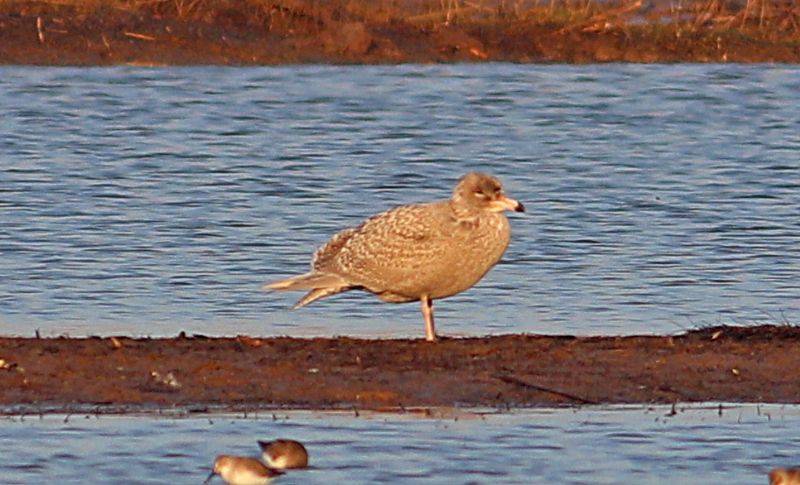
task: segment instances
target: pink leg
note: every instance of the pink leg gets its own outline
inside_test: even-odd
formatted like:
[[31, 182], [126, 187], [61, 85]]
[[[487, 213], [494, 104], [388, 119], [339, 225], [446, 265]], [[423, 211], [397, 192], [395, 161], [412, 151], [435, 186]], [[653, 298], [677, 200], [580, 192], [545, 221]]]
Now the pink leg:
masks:
[[428, 296], [424, 296], [420, 299], [421, 303], [422, 311], [425, 323], [426, 337], [426, 341], [437, 341], [437, 336], [435, 330], [434, 320], [433, 313], [433, 302]]

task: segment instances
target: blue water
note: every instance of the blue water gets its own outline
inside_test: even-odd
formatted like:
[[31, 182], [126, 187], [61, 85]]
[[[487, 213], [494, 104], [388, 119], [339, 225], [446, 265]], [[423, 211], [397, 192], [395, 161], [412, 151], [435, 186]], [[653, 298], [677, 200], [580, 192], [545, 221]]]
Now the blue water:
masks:
[[[208, 334], [422, 336], [422, 322], [416, 305], [386, 305], [364, 294], [343, 295], [291, 313], [288, 308], [298, 295], [261, 293], [262, 282], [306, 270], [311, 252], [335, 232], [392, 205], [447, 197], [457, 176], [473, 168], [496, 173], [530, 212], [512, 216], [513, 239], [504, 261], [471, 291], [437, 304], [439, 331], [453, 336], [518, 332], [596, 334], [669, 333], [707, 323], [797, 322], [800, 317], [800, 68], [792, 66], [680, 65], [559, 66], [487, 64], [446, 66], [225, 68], [0, 68], [0, 334], [87, 334], [173, 335], [181, 330]], [[668, 408], [587, 408], [479, 415], [466, 411], [435, 418], [389, 414], [282, 413], [246, 419], [220, 415], [173, 418], [86, 416], [7, 417], [0, 420], [0, 483], [202, 483], [217, 453], [255, 455], [255, 440], [284, 436], [307, 443], [314, 469], [290, 474], [275, 483], [732, 484], [765, 483], [769, 468], [796, 464], [798, 409], [743, 404], [718, 414], [715, 406], [684, 410], [670, 418]]]
[[289, 472], [274, 484], [521, 484], [686, 484], [767, 484], [766, 474], [772, 467], [797, 465], [799, 417], [797, 407], [738, 405], [718, 413], [716, 406], [682, 409], [670, 418], [668, 407], [615, 409], [603, 408], [547, 410], [481, 415], [459, 412], [452, 416], [425, 418], [392, 414], [362, 414], [360, 418], [335, 413], [279, 413], [274, 421], [269, 414], [248, 418], [225, 416], [156, 419], [83, 415], [5, 418], [0, 424], [0, 481], [6, 485], [38, 483], [173, 484], [200, 484], [209, 473], [216, 454], [258, 456], [256, 440], [286, 437], [302, 441], [309, 451], [311, 470]]
[[377, 337], [422, 336], [423, 327], [417, 304], [387, 305], [366, 294], [342, 295], [294, 312], [287, 309], [301, 294], [264, 294], [261, 283], [306, 270], [312, 251], [338, 230], [394, 205], [447, 197], [458, 175], [475, 168], [499, 175], [510, 195], [524, 202], [530, 212], [511, 216], [514, 237], [503, 261], [476, 288], [437, 304], [438, 330], [445, 335], [478, 335], [516, 332], [594, 334], [670, 333], [705, 324], [799, 321], [800, 306], [800, 67], [764, 65], [609, 65], [587, 66], [482, 64], [476, 65], [349, 67], [307, 66], [256, 68], [0, 68], [0, 334], [90, 334], [173, 335], [182, 330], [215, 335], [347, 335]]

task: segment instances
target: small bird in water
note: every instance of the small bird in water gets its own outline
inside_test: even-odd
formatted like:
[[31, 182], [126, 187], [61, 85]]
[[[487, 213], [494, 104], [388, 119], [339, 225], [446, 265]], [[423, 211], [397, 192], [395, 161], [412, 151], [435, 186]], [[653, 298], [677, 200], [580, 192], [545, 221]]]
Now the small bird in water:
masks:
[[262, 452], [262, 458], [269, 467], [280, 470], [304, 468], [308, 466], [308, 454], [304, 445], [297, 441], [286, 439], [279, 439], [268, 442], [264, 441], [257, 441]]
[[800, 485], [800, 468], [774, 468], [769, 474], [770, 485]]
[[472, 171], [460, 179], [449, 200], [401, 206], [373, 216], [357, 227], [346, 229], [338, 233], [314, 253], [310, 272], [264, 285], [265, 290], [310, 290], [292, 308], [298, 308], [324, 297], [355, 289], [371, 292], [385, 302], [398, 303], [420, 301], [428, 342], [437, 340], [433, 314], [433, 300], [452, 296], [472, 287], [500, 260], [510, 242], [510, 225], [502, 211], [524, 212], [524, 205], [506, 196], [499, 179], [487, 174]]
[[269, 483], [276, 478], [284, 473], [269, 467], [256, 458], [231, 456], [229, 455], [220, 455], [216, 457], [212, 471], [204, 482], [204, 485], [210, 483], [214, 476], [219, 475], [228, 485], [264, 485]]

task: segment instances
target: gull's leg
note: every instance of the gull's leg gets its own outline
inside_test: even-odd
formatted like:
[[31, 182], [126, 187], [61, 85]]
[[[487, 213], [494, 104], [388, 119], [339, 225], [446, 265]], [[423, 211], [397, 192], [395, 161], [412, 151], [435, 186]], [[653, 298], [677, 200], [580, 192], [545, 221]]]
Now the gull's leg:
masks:
[[436, 341], [437, 339], [434, 322], [433, 311], [433, 302], [426, 294], [420, 298], [422, 311], [425, 323], [426, 337], [426, 341]]

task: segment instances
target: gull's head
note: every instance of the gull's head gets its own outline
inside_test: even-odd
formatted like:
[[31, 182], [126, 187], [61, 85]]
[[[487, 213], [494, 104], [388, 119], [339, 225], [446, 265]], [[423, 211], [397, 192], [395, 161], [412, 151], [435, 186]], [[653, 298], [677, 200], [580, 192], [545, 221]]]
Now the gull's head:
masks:
[[505, 195], [500, 181], [494, 176], [478, 172], [470, 172], [460, 179], [454, 190], [452, 198], [453, 202], [465, 205], [471, 208], [493, 212], [501, 212], [506, 210], [520, 212], [526, 211], [523, 204]]

